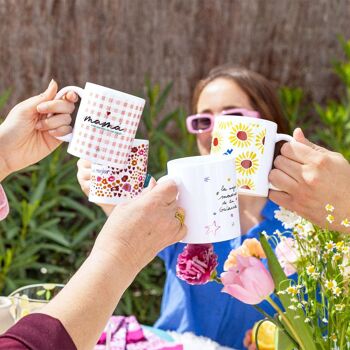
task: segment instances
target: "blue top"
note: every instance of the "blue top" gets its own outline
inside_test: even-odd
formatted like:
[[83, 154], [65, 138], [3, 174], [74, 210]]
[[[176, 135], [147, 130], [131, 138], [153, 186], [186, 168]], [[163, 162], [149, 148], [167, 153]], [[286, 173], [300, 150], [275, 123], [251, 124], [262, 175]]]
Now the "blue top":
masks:
[[[163, 259], [165, 264], [167, 275], [165, 283], [161, 308], [161, 314], [154, 326], [164, 330], [173, 330], [179, 332], [191, 332], [197, 335], [208, 337], [222, 345], [244, 350], [243, 341], [246, 331], [252, 328], [255, 322], [264, 317], [252, 306], [245, 304], [225, 293], [221, 293], [223, 285], [213, 282], [196, 286], [190, 285], [176, 277], [176, 268], [177, 258], [186, 244], [178, 243], [164, 249], [158, 256]], [[232, 240], [218, 243], [214, 243], [214, 250], [218, 256], [218, 276], [222, 272], [224, 263], [231, 250], [237, 248], [248, 238], [259, 238], [259, 233], [265, 231], [271, 236], [275, 230], [285, 231], [280, 222], [274, 218], [274, 211], [280, 208], [269, 199], [261, 213], [263, 220], [257, 225], [249, 230], [247, 234]], [[272, 315], [272, 309], [266, 301], [258, 305]]]

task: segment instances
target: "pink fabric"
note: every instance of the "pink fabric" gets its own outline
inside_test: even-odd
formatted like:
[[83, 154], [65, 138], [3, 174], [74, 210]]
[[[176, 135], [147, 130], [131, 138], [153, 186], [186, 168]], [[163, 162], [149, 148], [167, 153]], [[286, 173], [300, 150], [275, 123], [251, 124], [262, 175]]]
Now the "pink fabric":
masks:
[[5, 219], [7, 216], [9, 212], [9, 207], [7, 199], [5, 192], [0, 184], [0, 221]]
[[160, 338], [158, 336], [147, 329], [143, 329], [134, 316], [127, 317], [117, 316], [112, 316], [105, 330], [102, 334], [98, 343], [95, 347], [95, 350], [105, 350], [108, 334], [108, 329], [111, 333], [110, 348], [112, 350], [183, 350], [183, 345], [173, 342], [169, 342]]

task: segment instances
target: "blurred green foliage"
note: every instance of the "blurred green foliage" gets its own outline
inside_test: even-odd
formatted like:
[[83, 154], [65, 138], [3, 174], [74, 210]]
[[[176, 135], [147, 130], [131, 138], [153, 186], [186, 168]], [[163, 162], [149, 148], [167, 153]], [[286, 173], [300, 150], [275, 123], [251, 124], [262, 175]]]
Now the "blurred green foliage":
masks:
[[[76, 158], [69, 157], [64, 146], [58, 149], [50, 156], [39, 163], [21, 172], [9, 176], [3, 183], [8, 196], [12, 212], [5, 221], [0, 222], [0, 295], [6, 295], [18, 287], [35, 282], [50, 282], [65, 283], [86, 257], [92, 247], [93, 241], [105, 221], [105, 216], [99, 207], [88, 202], [76, 180]], [[338, 101], [329, 101], [323, 106], [305, 102], [304, 92], [299, 88], [282, 87], [279, 91], [280, 99], [291, 129], [301, 125], [305, 130], [312, 126], [313, 140], [343, 154], [350, 160], [350, 41], [339, 38], [345, 54], [345, 58], [334, 63], [334, 71], [344, 84], [345, 91]], [[153, 84], [147, 78], [143, 94], [147, 101], [137, 137], [150, 140], [149, 172], [156, 178], [164, 174], [166, 170], [166, 162], [171, 159], [197, 154], [195, 138], [186, 131], [184, 109], [180, 108], [170, 111], [165, 111], [172, 87], [171, 83], [163, 88], [158, 84]], [[152, 324], [158, 317], [164, 279], [164, 267], [159, 259], [156, 259], [141, 272], [132, 285], [125, 293], [116, 311], [121, 314], [135, 314], [142, 323]], [[7, 100], [10, 92], [6, 91], [0, 98], [0, 108]]]
[[[304, 99], [304, 92], [299, 88], [292, 88], [284, 87], [280, 89], [279, 93], [284, 112], [288, 119], [291, 130], [298, 126], [303, 128], [307, 134], [309, 129], [311, 141], [324, 145], [327, 148], [343, 154], [346, 159], [350, 160], [350, 41], [340, 36], [339, 41], [343, 49], [344, 54], [344, 58], [333, 63], [333, 71], [343, 84], [344, 90], [338, 100], [330, 100], [323, 105], [310, 103], [308, 106]], [[316, 114], [312, 115], [314, 110]]]

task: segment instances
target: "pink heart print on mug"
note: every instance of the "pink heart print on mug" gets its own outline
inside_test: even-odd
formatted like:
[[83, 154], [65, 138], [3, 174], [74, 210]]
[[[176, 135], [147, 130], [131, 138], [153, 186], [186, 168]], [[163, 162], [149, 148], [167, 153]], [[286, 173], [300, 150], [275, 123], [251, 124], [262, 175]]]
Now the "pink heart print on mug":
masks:
[[80, 96], [81, 101], [72, 134], [57, 138], [63, 141], [69, 142], [68, 152], [73, 155], [90, 161], [94, 163], [118, 167], [124, 167], [127, 162], [143, 110], [145, 103], [144, 99], [99, 85], [87, 82], [84, 89], [74, 86], [68, 86], [60, 90], [56, 96], [56, 100], [60, 98], [70, 91], [76, 92]]
[[118, 168], [102, 165], [92, 164], [92, 170], [90, 184], [89, 201], [104, 204], [117, 204], [134, 198], [142, 193], [147, 172], [149, 143], [147, 140], [135, 139], [128, 157], [128, 164], [123, 168]]
[[272, 166], [275, 148], [275, 144], [280, 141], [286, 141], [291, 142], [294, 140], [290, 135], [277, 133], [277, 123], [268, 120], [243, 116], [219, 116], [215, 118], [214, 127], [212, 135], [211, 154], [216, 155], [234, 156], [237, 179], [237, 186], [239, 194], [264, 197], [268, 196], [269, 187], [278, 190], [268, 183], [268, 176]]

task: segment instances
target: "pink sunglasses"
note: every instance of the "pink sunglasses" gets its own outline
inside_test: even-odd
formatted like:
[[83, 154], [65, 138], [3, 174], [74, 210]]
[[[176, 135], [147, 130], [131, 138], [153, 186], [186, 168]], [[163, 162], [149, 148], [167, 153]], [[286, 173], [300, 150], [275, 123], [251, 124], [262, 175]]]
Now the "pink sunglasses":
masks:
[[[186, 118], [186, 124], [188, 132], [194, 134], [198, 134], [212, 131], [214, 124], [215, 117], [213, 114], [205, 113], [199, 113], [201, 114], [191, 115]], [[240, 108], [235, 108], [222, 111], [221, 115], [236, 116], [243, 116], [247, 117], [260, 118], [259, 112]]]

